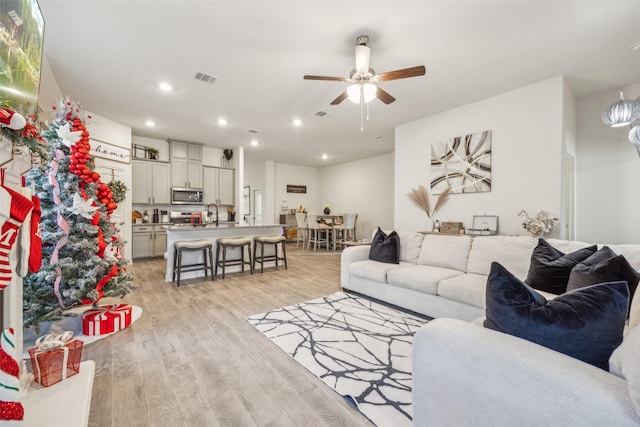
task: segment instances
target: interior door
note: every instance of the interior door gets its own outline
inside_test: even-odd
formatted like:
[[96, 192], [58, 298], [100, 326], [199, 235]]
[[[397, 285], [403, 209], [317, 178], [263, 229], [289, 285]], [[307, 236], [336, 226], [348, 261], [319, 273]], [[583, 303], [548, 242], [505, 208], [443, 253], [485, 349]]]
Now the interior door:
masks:
[[254, 215], [253, 219], [255, 225], [262, 225], [262, 189], [255, 189], [253, 196], [254, 200], [253, 203], [254, 211]]

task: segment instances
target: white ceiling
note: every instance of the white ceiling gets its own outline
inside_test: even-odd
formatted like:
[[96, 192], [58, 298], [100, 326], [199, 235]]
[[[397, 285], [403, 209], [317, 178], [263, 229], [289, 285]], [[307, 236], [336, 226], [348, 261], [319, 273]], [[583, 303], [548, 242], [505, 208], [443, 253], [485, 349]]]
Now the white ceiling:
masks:
[[[80, 102], [87, 110], [130, 126], [135, 136], [192, 141], [219, 148], [245, 147], [247, 161], [262, 159], [311, 166], [334, 164], [392, 151], [395, 126], [559, 75], [566, 75], [577, 97], [639, 82], [640, 54], [629, 47], [640, 40], [637, 21], [640, 16], [640, 1], [409, 1], [157, 1], [39, 0], [45, 22], [45, 53], [63, 93]], [[388, 106], [376, 99], [370, 103], [370, 119], [360, 133], [360, 108], [348, 100], [335, 107], [328, 104], [346, 88], [346, 83], [303, 80], [305, 74], [347, 77], [354, 64], [354, 41], [361, 33], [370, 37], [371, 65], [378, 73], [425, 64], [427, 75], [379, 84], [398, 100]], [[197, 71], [220, 77], [213, 85], [194, 80]], [[168, 81], [176, 87], [172, 94], [161, 93], [156, 86], [159, 81]], [[250, 130], [258, 130], [259, 147], [249, 147]], [[222, 129], [215, 121], [224, 116], [230, 123]], [[296, 116], [305, 123], [298, 129], [290, 124]], [[144, 125], [147, 118], [159, 124], [153, 130]], [[315, 115], [319, 110], [329, 113], [322, 118]], [[330, 159], [320, 160], [324, 152]]]

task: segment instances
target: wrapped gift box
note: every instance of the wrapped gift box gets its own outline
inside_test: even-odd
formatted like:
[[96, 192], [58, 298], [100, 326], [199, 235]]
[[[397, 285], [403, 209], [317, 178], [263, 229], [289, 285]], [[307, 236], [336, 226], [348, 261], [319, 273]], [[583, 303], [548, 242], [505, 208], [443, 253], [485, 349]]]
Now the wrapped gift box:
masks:
[[77, 339], [73, 339], [56, 348], [43, 350], [37, 347], [29, 349], [30, 358], [35, 381], [46, 387], [52, 385], [76, 374], [79, 372], [83, 346], [83, 342]]
[[83, 335], [101, 335], [111, 333], [125, 328], [131, 324], [132, 318], [132, 306], [128, 304], [117, 304], [113, 305], [107, 305], [94, 308], [88, 310], [83, 313]]

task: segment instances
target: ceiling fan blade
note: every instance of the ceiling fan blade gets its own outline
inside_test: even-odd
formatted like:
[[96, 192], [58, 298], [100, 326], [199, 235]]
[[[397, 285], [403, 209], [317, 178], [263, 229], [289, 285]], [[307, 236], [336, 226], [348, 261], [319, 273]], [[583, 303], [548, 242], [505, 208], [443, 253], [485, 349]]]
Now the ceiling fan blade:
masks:
[[369, 46], [362, 44], [364, 45], [355, 45], [355, 54], [356, 72], [363, 74], [369, 72], [369, 68], [370, 50]]
[[344, 82], [348, 79], [341, 77], [320, 76], [310, 75], [304, 75], [303, 78], [306, 79], [311, 80], [315, 80], [334, 81]]
[[415, 67], [409, 68], [388, 72], [382, 73], [377, 76], [378, 81], [387, 81], [400, 79], [419, 76], [425, 75], [426, 71], [425, 66], [419, 66]]
[[379, 87], [377, 87], [376, 95], [383, 103], [388, 104], [389, 104], [395, 101], [396, 99], [391, 95], [390, 94]]
[[346, 99], [348, 95], [346, 91], [345, 91], [339, 95], [339, 96], [330, 103], [330, 105], [337, 105], [339, 104]]

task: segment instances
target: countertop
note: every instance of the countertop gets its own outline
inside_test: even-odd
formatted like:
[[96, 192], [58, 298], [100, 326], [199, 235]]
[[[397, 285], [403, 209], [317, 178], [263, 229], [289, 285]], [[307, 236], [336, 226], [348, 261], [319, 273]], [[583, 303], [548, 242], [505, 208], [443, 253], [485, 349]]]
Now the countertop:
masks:
[[[173, 226], [182, 227], [196, 227], [211, 226], [215, 227], [215, 223], [209, 223], [197, 225], [194, 225], [190, 223], [180, 223], [162, 222], [158, 223], [149, 222], [145, 223], [132, 223], [132, 226], [164, 226], [169, 227]], [[238, 224], [234, 221], [220, 221], [219, 224], [222, 225], [231, 225]]]
[[206, 230], [208, 231], [218, 229], [229, 228], [244, 229], [261, 228], [282, 227], [282, 225], [278, 224], [253, 225], [247, 224], [241, 224], [225, 222], [220, 222], [217, 227], [214, 223], [198, 224], [196, 225], [188, 223], [182, 224], [168, 224], [163, 226], [163, 228], [169, 231], [201, 231]]

